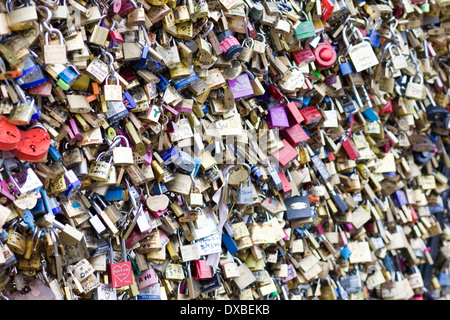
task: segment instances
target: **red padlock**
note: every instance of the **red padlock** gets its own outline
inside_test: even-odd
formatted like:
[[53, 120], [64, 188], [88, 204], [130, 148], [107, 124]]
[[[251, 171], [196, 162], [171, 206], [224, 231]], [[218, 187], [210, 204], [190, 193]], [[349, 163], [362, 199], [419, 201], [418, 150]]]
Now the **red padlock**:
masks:
[[36, 162], [44, 158], [46, 155], [50, 146], [51, 139], [47, 131], [41, 128], [33, 128], [27, 131], [20, 131], [21, 138], [17, 145], [15, 149], [10, 152], [16, 156], [16, 157], [22, 160], [32, 162]]
[[2, 115], [0, 121], [0, 150], [11, 150], [15, 149], [21, 138], [20, 130], [14, 125], [8, 123], [8, 120], [6, 116]]
[[316, 59], [314, 54], [310, 48], [306, 48], [297, 52], [292, 53], [293, 58], [298, 65], [300, 65], [304, 63], [309, 63], [315, 61], [315, 59]]
[[347, 154], [351, 160], [354, 160], [360, 157], [360, 155], [353, 142], [350, 138], [347, 138], [341, 142], [342, 147], [344, 148]]
[[393, 112], [392, 102], [391, 99], [389, 99], [383, 108], [379, 111], [379, 115], [385, 115]]
[[288, 101], [286, 98], [278, 89], [274, 84], [269, 84], [267, 88], [268, 91], [273, 98], [282, 106], [286, 106], [288, 105]]
[[321, 19], [323, 21], [325, 21], [329, 19], [334, 9], [334, 5], [335, 6], [332, 0], [322, 0], [321, 3], [322, 14]]
[[307, 125], [312, 125], [318, 123], [322, 118], [322, 116], [320, 112], [313, 106], [309, 106], [311, 107], [307, 107], [300, 110], [300, 112], [304, 118]]
[[288, 118], [290, 127], [291, 126], [301, 123], [304, 119], [300, 112], [298, 108], [301, 107], [301, 104], [297, 102], [291, 102], [287, 105], [286, 110], [286, 111]]
[[336, 62], [336, 58], [337, 56], [335, 51], [326, 38], [323, 42], [319, 43], [319, 44], [316, 48], [314, 53], [316, 58], [315, 63], [318, 68], [325, 68], [323, 69], [329, 68]]
[[194, 278], [195, 280], [204, 279], [208, 279], [212, 278], [211, 266], [207, 265], [207, 260], [197, 260], [193, 262], [194, 270]]
[[112, 288], [116, 288], [133, 285], [133, 275], [131, 262], [127, 261], [125, 243], [125, 239], [121, 238], [122, 248], [123, 262], [113, 263], [113, 251], [110, 243], [110, 265], [109, 263], [108, 268], [110, 279], [110, 281]]
[[281, 171], [277, 173], [282, 183], [282, 189], [281, 191], [283, 195], [284, 199], [291, 197], [292, 193], [292, 188], [284, 172]]

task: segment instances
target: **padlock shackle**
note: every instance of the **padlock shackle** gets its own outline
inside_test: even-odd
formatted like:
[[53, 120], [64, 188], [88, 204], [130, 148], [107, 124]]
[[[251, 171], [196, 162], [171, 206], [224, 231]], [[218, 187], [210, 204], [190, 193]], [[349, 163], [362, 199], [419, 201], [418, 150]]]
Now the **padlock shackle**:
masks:
[[44, 16], [45, 20], [46, 21], [42, 21], [39, 23], [40, 27], [43, 26], [49, 33], [53, 28], [50, 23], [52, 17], [52, 13], [50, 9], [47, 7], [42, 5], [38, 5], [37, 7], [36, 5], [36, 11], [43, 16]]
[[48, 45], [49, 43], [49, 34], [52, 33], [56, 33], [58, 35], [60, 42], [61, 45], [65, 43], [65, 41], [63, 35], [61, 31], [55, 28], [51, 28], [49, 31], [45, 32], [45, 45]]

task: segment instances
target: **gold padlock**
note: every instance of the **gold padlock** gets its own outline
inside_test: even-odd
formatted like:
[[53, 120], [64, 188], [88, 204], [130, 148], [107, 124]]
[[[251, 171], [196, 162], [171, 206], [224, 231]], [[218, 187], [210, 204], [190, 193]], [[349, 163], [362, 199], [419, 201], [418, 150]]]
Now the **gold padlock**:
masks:
[[112, 165], [112, 158], [111, 156], [109, 162], [103, 161], [100, 160], [104, 158], [105, 158], [105, 152], [99, 154], [95, 161], [93, 161], [89, 168], [88, 175], [89, 178], [96, 181], [102, 181], [104, 182], [108, 180], [108, 178]]

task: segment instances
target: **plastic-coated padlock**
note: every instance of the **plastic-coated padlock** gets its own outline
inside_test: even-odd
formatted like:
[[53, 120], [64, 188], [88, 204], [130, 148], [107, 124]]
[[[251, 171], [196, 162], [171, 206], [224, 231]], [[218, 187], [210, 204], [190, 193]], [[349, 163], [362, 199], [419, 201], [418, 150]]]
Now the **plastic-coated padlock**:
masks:
[[17, 146], [14, 150], [10, 151], [18, 158], [25, 161], [34, 162], [38, 161], [42, 159], [46, 156], [49, 149], [51, 140], [49, 135], [47, 131], [41, 128], [37, 127], [24, 131], [20, 131], [20, 140], [17, 145]]

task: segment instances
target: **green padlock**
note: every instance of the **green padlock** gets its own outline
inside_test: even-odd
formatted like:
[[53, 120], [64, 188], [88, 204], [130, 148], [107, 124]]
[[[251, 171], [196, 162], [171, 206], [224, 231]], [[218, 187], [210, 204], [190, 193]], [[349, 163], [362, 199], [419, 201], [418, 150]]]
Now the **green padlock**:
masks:
[[425, 13], [429, 13], [430, 11], [430, 5], [428, 1], [428, 0], [425, 1], [425, 2], [420, 5], [420, 9]]
[[315, 31], [313, 22], [310, 20], [308, 20], [308, 18], [305, 12], [303, 12], [304, 17], [305, 15], [306, 20], [300, 23], [295, 29], [294, 34], [297, 40], [301, 40], [316, 36], [315, 35]]
[[66, 91], [69, 90], [70, 86], [70, 85], [63, 80], [61, 79], [57, 79], [59, 80], [55, 83], [59, 86], [64, 90]]

